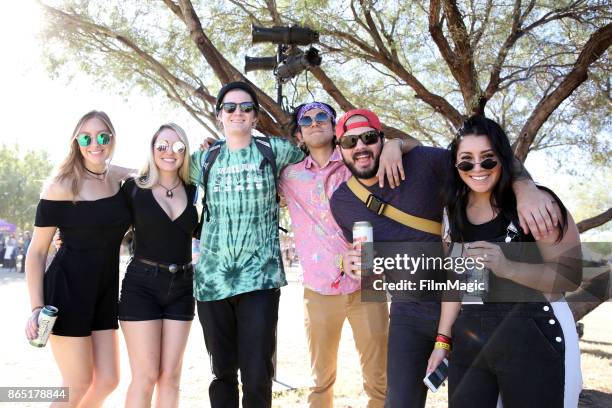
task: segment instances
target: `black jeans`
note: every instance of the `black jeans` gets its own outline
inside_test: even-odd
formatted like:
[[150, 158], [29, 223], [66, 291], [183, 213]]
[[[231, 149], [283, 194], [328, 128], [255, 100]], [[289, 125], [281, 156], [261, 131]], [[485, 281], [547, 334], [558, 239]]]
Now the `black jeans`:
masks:
[[271, 407], [272, 397], [272, 379], [274, 374], [273, 357], [275, 351], [280, 289], [271, 289], [245, 293], [221, 300], [197, 302], [198, 315], [203, 329], [205, 343], [211, 359], [211, 366], [214, 378], [209, 387], [209, 395], [212, 408], [233, 408], [239, 406], [239, 394], [237, 373], [240, 369], [243, 395], [242, 404], [243, 408], [256, 408]]
[[432, 352], [437, 331], [438, 319], [421, 318], [400, 314], [391, 314], [388, 341], [387, 386], [387, 394], [385, 402], [385, 408], [421, 408], [425, 406], [428, 388], [422, 383], [426, 373], [428, 360]]
[[504, 408], [528, 408], [533, 407], [562, 408], [564, 399], [564, 353], [565, 349], [562, 328], [556, 320], [552, 307], [546, 303], [465, 305], [453, 327], [453, 350], [449, 363], [449, 408], [494, 408], [500, 393]]

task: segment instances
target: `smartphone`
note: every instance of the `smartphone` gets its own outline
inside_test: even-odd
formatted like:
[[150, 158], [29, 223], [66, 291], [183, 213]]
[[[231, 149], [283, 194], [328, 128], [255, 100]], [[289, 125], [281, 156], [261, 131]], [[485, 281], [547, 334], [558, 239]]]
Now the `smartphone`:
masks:
[[435, 371], [434, 371], [424, 378], [423, 380], [425, 384], [432, 392], [436, 392], [441, 387], [443, 383], [446, 379], [448, 375], [448, 361], [445, 357], [442, 362], [438, 366]]

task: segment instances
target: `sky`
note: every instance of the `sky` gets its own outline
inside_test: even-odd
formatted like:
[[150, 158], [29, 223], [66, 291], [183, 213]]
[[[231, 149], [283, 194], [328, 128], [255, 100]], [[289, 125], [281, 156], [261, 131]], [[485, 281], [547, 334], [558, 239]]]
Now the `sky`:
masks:
[[[51, 78], [41, 60], [41, 47], [45, 45], [35, 35], [43, 23], [42, 15], [34, 0], [21, 0], [3, 3], [0, 15], [0, 53], [2, 60], [0, 67], [0, 116], [3, 125], [0, 134], [0, 144], [19, 144], [22, 150], [41, 149], [47, 151], [55, 164], [66, 154], [69, 140], [75, 124], [83, 114], [93, 109], [106, 111], [112, 120], [117, 133], [117, 143], [113, 163], [127, 167], [140, 168], [146, 159], [147, 144], [161, 123], [176, 122], [186, 130], [191, 146], [197, 146], [205, 136], [205, 130], [183, 110], [169, 106], [162, 96], [153, 98], [135, 93], [125, 98], [98, 86], [84, 74], [78, 74], [70, 82], [65, 78]], [[528, 157], [526, 165], [535, 180], [545, 184], [555, 190], [571, 210], [573, 199], [569, 175], [555, 171], [554, 162], [545, 153], [533, 152]], [[582, 177], [589, 172], [584, 166], [578, 170]]]

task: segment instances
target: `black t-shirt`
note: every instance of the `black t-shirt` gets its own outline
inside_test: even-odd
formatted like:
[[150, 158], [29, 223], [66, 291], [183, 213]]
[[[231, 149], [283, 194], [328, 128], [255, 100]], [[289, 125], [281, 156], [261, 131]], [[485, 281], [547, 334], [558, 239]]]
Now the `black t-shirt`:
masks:
[[138, 187], [133, 179], [129, 179], [124, 184], [121, 189], [127, 201], [132, 214], [134, 233], [134, 256], [161, 263], [170, 263], [185, 264], [191, 262], [191, 241], [193, 232], [197, 224], [197, 211], [194, 205], [197, 188], [194, 184], [185, 185], [187, 196], [187, 205], [183, 212], [173, 222], [161, 207], [154, 197], [151, 189], [143, 189]]

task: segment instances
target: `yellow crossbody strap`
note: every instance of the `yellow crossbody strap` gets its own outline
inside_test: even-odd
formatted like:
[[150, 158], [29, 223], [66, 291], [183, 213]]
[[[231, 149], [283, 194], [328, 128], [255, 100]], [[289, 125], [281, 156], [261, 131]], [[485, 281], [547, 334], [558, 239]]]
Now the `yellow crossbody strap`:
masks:
[[423, 218], [411, 215], [384, 202], [368, 191], [366, 187], [361, 184], [353, 175], [347, 182], [349, 188], [370, 210], [378, 214], [389, 218], [406, 226], [422, 231], [436, 235], [441, 235], [442, 224], [438, 222]]

